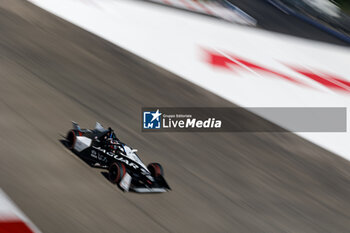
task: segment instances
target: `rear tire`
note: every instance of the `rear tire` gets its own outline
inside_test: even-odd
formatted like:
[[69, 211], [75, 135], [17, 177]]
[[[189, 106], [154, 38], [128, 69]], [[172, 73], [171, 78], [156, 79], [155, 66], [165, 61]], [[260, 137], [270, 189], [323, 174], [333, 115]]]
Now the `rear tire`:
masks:
[[150, 163], [147, 167], [147, 168], [150, 172], [152, 176], [156, 178], [160, 176], [164, 176], [164, 172], [162, 166], [158, 163]]
[[118, 162], [114, 162], [109, 168], [109, 178], [112, 183], [114, 183], [119, 184], [119, 183], [122, 179], [126, 173], [126, 169], [124, 164]]
[[66, 138], [67, 140], [67, 146], [71, 149], [73, 149], [76, 139], [76, 136], [74, 131], [70, 131], [70, 133], [69, 131]]

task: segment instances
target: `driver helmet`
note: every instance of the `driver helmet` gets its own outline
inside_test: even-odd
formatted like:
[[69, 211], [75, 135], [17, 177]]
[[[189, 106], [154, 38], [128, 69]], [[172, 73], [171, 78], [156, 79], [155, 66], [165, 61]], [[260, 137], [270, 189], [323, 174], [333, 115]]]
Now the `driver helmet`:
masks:
[[114, 139], [116, 136], [113, 129], [110, 127], [108, 129], [108, 133], [107, 134], [108, 138], [110, 138]]

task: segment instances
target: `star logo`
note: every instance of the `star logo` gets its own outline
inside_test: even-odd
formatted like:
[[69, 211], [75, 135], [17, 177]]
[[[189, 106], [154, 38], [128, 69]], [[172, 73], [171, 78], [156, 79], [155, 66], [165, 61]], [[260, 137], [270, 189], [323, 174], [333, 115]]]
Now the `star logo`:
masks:
[[159, 120], [159, 115], [160, 117], [162, 113], [159, 113], [159, 109], [156, 109], [158, 110], [154, 113], [151, 113], [151, 114], [153, 117], [151, 121], [152, 122], [157, 119], [158, 122]]
[[156, 111], [144, 111], [143, 114], [143, 129], [160, 129], [161, 127], [161, 122], [160, 117], [162, 114], [158, 108]]

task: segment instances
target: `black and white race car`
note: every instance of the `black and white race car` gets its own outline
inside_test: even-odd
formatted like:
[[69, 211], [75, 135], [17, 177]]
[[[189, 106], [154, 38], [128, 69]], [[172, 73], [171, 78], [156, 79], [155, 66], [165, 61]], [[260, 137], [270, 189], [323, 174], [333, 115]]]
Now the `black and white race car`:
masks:
[[171, 189], [165, 180], [162, 166], [158, 163], [151, 163], [146, 167], [135, 152], [138, 152], [119, 140], [114, 132], [111, 128], [105, 129], [97, 121], [96, 124], [95, 129], [81, 129], [77, 123], [73, 122], [73, 129], [69, 131], [66, 138], [68, 147], [82, 157], [91, 163], [92, 165], [108, 169], [111, 182], [118, 184], [124, 191], [145, 192], [165, 192]]

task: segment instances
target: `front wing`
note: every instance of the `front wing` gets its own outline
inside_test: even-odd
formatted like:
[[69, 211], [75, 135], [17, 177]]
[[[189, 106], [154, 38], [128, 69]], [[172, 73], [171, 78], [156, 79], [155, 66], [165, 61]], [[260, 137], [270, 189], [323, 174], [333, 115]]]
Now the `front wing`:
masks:
[[125, 192], [131, 191], [139, 193], [160, 193], [169, 191], [171, 189], [165, 180], [163, 176], [160, 176], [156, 178], [154, 183], [152, 185], [138, 184], [136, 183], [138, 182], [133, 182], [132, 183], [133, 179], [127, 172], [121, 181], [120, 181], [119, 185]]

